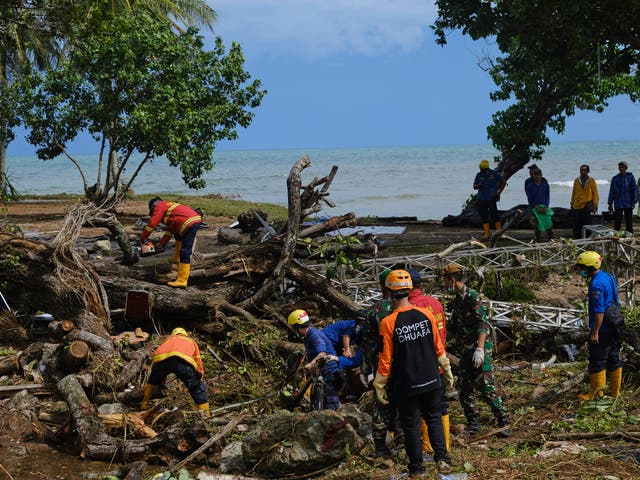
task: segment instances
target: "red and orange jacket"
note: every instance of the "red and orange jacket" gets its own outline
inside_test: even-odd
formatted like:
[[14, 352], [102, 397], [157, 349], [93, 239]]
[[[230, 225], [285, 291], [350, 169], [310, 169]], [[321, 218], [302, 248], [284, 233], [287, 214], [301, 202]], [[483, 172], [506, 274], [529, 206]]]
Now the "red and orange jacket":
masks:
[[446, 353], [440, 334], [435, 334], [438, 330], [436, 321], [432, 312], [424, 308], [410, 305], [396, 309], [381, 321], [380, 332], [382, 347], [378, 361], [378, 372], [385, 377], [391, 375], [392, 388], [395, 395], [404, 396], [418, 395], [431, 390], [440, 388], [440, 378], [438, 358]]
[[192, 339], [183, 335], [170, 335], [161, 345], [154, 350], [151, 357], [152, 363], [157, 363], [173, 356], [177, 356], [189, 363], [199, 372], [204, 374], [204, 370], [199, 347], [196, 342]]
[[434, 315], [439, 333], [443, 343], [446, 345], [446, 317], [442, 304], [434, 297], [423, 294], [419, 289], [414, 289], [409, 292], [408, 301], [414, 305], [430, 310]]
[[162, 221], [166, 226], [166, 231], [159, 243], [166, 245], [173, 234], [182, 235], [191, 226], [202, 222], [202, 218], [196, 211], [189, 207], [175, 202], [168, 202], [161, 200], [155, 204], [152, 215], [148, 223], [145, 227], [141, 235], [142, 240], [146, 241], [154, 230]]

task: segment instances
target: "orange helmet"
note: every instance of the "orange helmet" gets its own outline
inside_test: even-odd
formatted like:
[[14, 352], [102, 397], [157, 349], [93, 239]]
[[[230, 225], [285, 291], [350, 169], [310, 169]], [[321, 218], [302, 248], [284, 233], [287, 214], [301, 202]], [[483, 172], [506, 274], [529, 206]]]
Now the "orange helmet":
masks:
[[390, 272], [385, 281], [385, 287], [386, 287], [393, 291], [401, 290], [406, 289], [412, 289], [413, 285], [410, 274], [405, 270], [394, 270]]

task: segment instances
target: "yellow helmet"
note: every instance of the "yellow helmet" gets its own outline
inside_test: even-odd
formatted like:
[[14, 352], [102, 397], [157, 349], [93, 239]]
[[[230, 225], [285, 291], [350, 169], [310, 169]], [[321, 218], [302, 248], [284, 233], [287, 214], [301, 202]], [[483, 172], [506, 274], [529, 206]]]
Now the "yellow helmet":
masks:
[[587, 251], [582, 253], [577, 257], [576, 264], [579, 266], [592, 267], [599, 270], [602, 263], [602, 259], [601, 255], [597, 252], [593, 251]]
[[490, 164], [488, 160], [484, 159], [480, 161], [479, 166], [480, 169], [488, 169], [490, 166]]
[[176, 328], [174, 328], [171, 333], [171, 335], [179, 335], [188, 336], [188, 335], [185, 329], [180, 327]]
[[299, 309], [293, 311], [288, 317], [288, 324], [292, 326], [302, 326], [309, 322], [309, 317], [306, 311]]
[[390, 272], [385, 281], [385, 286], [391, 290], [394, 291], [413, 288], [413, 285], [410, 274], [405, 270], [394, 270]]
[[442, 273], [443, 277], [444, 276], [452, 275], [463, 270], [461, 268], [459, 265], [453, 263], [449, 263], [443, 268]]

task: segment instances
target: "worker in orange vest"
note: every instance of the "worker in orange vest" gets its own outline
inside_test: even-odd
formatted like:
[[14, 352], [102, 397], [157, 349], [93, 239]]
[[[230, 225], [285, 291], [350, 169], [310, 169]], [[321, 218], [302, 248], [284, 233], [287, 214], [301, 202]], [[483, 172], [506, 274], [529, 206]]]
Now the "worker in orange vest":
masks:
[[140, 408], [144, 410], [149, 409], [149, 402], [155, 388], [160, 385], [170, 373], [175, 374], [187, 388], [199, 410], [203, 410], [209, 416], [209, 404], [207, 398], [206, 385], [204, 381], [204, 370], [199, 347], [193, 339], [189, 338], [187, 332], [182, 328], [175, 328], [167, 339], [153, 351], [151, 358], [153, 366], [143, 393], [143, 397]]

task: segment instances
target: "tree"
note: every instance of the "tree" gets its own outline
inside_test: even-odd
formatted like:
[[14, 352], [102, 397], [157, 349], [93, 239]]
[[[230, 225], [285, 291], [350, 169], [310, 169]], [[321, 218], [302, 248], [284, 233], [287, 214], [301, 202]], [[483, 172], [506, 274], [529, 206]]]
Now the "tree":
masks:
[[[181, 33], [174, 33], [168, 24], [136, 9], [131, 15], [115, 17], [79, 34], [81, 41], [70, 53], [67, 61], [45, 74], [35, 74], [22, 84], [23, 116], [25, 124], [29, 129], [28, 140], [37, 147], [37, 156], [45, 161], [64, 153], [74, 164], [81, 177], [87, 200], [107, 211], [119, 203], [144, 165], [160, 156], [165, 156], [171, 165], [180, 168], [183, 180], [192, 189], [206, 186], [201, 176], [212, 168], [215, 145], [218, 140], [237, 138], [237, 126], [248, 127], [253, 117], [252, 109], [258, 107], [265, 92], [257, 79], [249, 84], [250, 76], [244, 69], [241, 48], [235, 42], [226, 54], [222, 39], [217, 38], [212, 51], [204, 51], [202, 38], [193, 28]], [[95, 183], [90, 183], [80, 165], [67, 150], [67, 145], [83, 131], [88, 131], [101, 146], [97, 157], [98, 171]], [[126, 255], [128, 240], [123, 239], [120, 244]]]
[[506, 2], [479, 0], [437, 0], [438, 16], [433, 27], [439, 44], [445, 45], [447, 30], [458, 29], [475, 40], [484, 39], [495, 40], [501, 56], [495, 59], [485, 59], [484, 64], [498, 88], [491, 94], [492, 101], [506, 101], [510, 105], [493, 115], [493, 123], [487, 128], [488, 136], [500, 153], [498, 168], [507, 179], [533, 159], [541, 159], [545, 146], [549, 144], [547, 128], [563, 133], [566, 119], [578, 109], [603, 112], [610, 97], [623, 94], [636, 102], [640, 93], [640, 77], [638, 71], [640, 56], [640, 31], [638, 27], [640, 4], [637, 0], [622, 2], [615, 0], [515, 0]]
[[0, 118], [0, 199], [10, 198], [16, 194], [7, 178], [6, 154], [8, 145], [14, 138], [13, 129], [21, 122], [17, 114], [15, 90], [11, 87], [15, 81], [33, 68], [47, 68], [54, 62], [60, 51], [60, 43], [46, 14], [55, 11], [48, 1], [27, 0], [5, 0], [0, 5], [0, 110], [2, 114]]
[[118, 13], [130, 13], [133, 9], [140, 8], [147, 11], [156, 18], [167, 21], [175, 28], [179, 30], [184, 26], [201, 24], [211, 28], [216, 18], [216, 12], [203, 0], [177, 0], [169, 1], [147, 0], [3, 0], [0, 4], [0, 106], [3, 113], [0, 119], [0, 199], [15, 197], [16, 193], [7, 179], [7, 146], [14, 139], [13, 129], [21, 123], [16, 113], [15, 98], [11, 87], [14, 82], [33, 68], [40, 70], [49, 68], [62, 58], [74, 25], [83, 23], [88, 24], [96, 24], [100, 22], [103, 15]]

